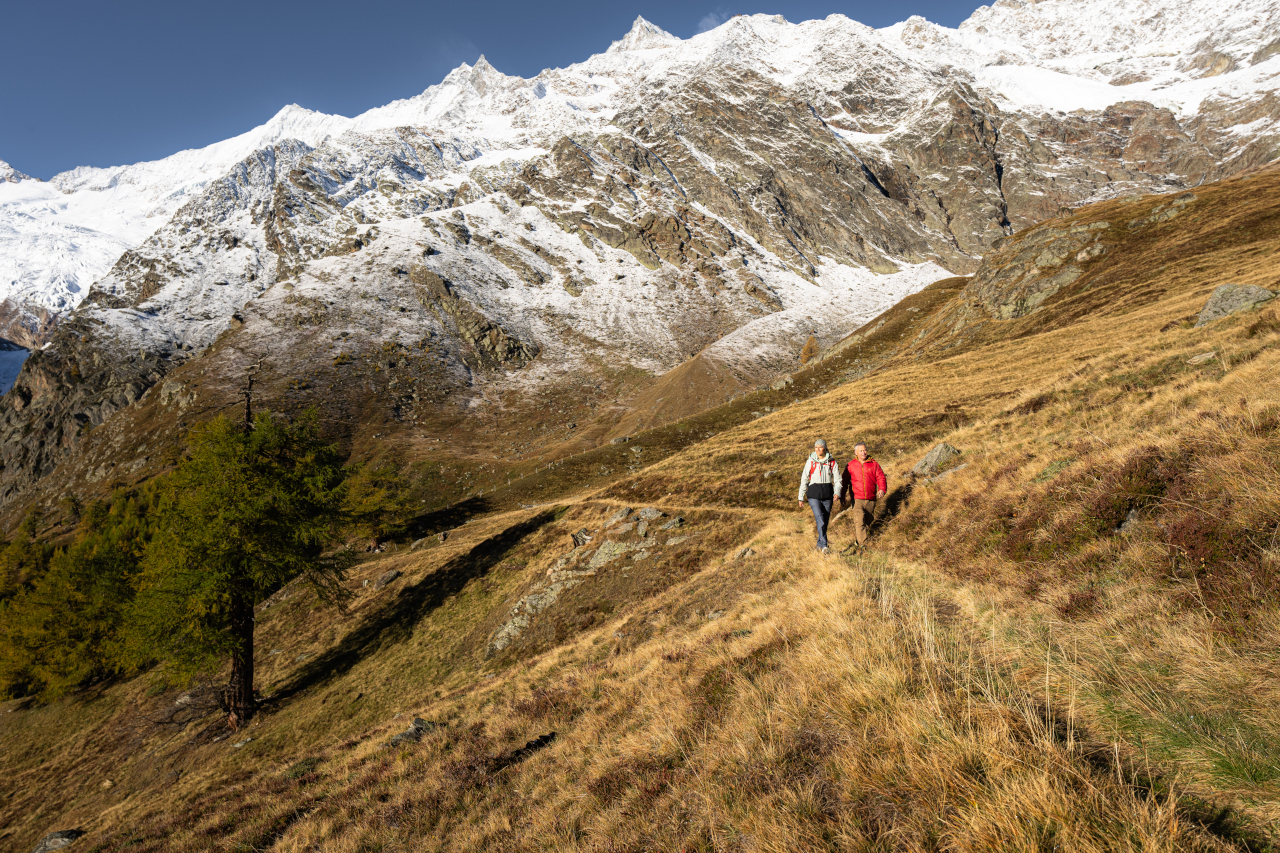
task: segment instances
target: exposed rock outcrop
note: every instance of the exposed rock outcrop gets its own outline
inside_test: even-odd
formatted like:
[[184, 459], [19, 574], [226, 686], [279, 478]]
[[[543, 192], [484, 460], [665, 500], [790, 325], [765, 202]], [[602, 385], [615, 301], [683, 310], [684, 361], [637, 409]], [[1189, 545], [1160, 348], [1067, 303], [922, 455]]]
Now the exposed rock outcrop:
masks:
[[1223, 284], [1217, 287], [1210, 296], [1195, 323], [1198, 328], [1234, 313], [1252, 309], [1275, 298], [1277, 294], [1270, 290], [1254, 285]]

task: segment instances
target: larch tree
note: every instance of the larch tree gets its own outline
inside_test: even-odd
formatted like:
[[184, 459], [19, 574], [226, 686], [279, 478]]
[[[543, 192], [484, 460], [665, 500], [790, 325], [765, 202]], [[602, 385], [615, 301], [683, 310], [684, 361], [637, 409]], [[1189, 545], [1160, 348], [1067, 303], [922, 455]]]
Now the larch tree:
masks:
[[819, 348], [814, 336], [810, 335], [806, 343], [800, 353], [800, 359], [802, 364], [806, 364], [816, 356], [819, 352]]
[[129, 646], [134, 657], [167, 660], [171, 677], [186, 678], [229, 660], [231, 674], [220, 698], [233, 729], [254, 714], [254, 607], [290, 580], [301, 577], [325, 600], [339, 603], [346, 595], [343, 581], [354, 554], [328, 550], [337, 535], [343, 500], [343, 471], [335, 448], [321, 440], [314, 411], [290, 421], [262, 412], [250, 421], [247, 403], [242, 423], [221, 417], [194, 428], [189, 437], [189, 456], [166, 478], [155, 533], [144, 554], [140, 582], [131, 609]]

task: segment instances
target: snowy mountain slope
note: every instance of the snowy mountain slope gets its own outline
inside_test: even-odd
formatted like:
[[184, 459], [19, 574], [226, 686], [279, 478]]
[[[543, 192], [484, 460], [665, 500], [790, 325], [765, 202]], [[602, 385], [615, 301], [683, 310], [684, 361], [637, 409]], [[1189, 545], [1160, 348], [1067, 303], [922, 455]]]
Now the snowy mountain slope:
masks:
[[[555, 138], [582, 132], [604, 132], [617, 113], [654, 88], [676, 86], [739, 66], [812, 100], [824, 119], [856, 118], [857, 129], [901, 130], [910, 113], [958, 80], [1018, 111], [1100, 111], [1125, 101], [1143, 101], [1169, 109], [1182, 120], [1195, 116], [1207, 100], [1219, 108], [1276, 88], [1280, 65], [1280, 6], [1271, 0], [1239, 0], [1228, 7], [1202, 0], [1162, 3], [1151, 0], [1048, 0], [1036, 3], [1007, 0], [978, 10], [955, 31], [915, 18], [878, 32], [841, 16], [791, 25], [779, 16], [738, 16], [713, 30], [682, 41], [641, 19], [609, 49], [569, 68], [548, 70], [529, 80], [503, 75], [481, 57], [474, 66], [463, 65], [421, 95], [380, 107], [351, 120], [288, 106], [263, 126], [223, 142], [149, 163], [103, 169], [81, 167], [19, 192], [0, 186], [0, 298], [17, 297], [62, 311], [74, 306], [120, 252], [139, 244], [190, 198], [252, 152], [290, 137], [314, 146], [347, 130], [368, 132], [398, 127], [426, 127], [458, 134], [485, 154], [509, 148], [548, 149]], [[874, 123], [840, 108], [834, 94], [854, 87], [860, 104], [875, 102]], [[1259, 127], [1253, 118], [1239, 143], [1277, 130], [1272, 116]]]
[[313, 144], [350, 127], [350, 119], [320, 114], [290, 104], [263, 125], [238, 136], [203, 148], [179, 152], [162, 160], [108, 168], [81, 167], [58, 175], [47, 182], [24, 180], [19, 183], [0, 182], [0, 297], [28, 301], [59, 311], [73, 309], [86, 295], [91, 284], [103, 275], [124, 251], [138, 245], [182, 207], [249, 154], [289, 138]]

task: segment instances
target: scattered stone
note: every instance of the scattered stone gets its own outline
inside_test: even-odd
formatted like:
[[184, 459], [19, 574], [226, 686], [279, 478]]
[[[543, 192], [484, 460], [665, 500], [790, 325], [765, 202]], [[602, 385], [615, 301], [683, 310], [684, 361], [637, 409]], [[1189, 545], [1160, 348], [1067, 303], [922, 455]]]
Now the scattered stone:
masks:
[[440, 542], [444, 542], [447, 540], [449, 533], [448, 531], [443, 531], [438, 534], [437, 538]]
[[756, 552], [749, 546], [747, 546], [739, 550], [735, 555], [733, 559], [736, 560], [744, 559], [751, 556]]
[[613, 529], [612, 533], [615, 535], [623, 535], [632, 531], [637, 526], [633, 523], [629, 522]]
[[1254, 285], [1223, 284], [1216, 288], [1207, 301], [1195, 324], [1198, 328], [1234, 313], [1252, 309], [1276, 297], [1276, 292]]
[[592, 541], [592, 537], [588, 529], [584, 527], [571, 534], [571, 539], [575, 548], [580, 547]]
[[672, 546], [677, 545], [689, 539], [691, 537], [687, 535], [682, 535], [669, 538], [666, 543], [667, 546]]
[[1115, 529], [1114, 533], [1121, 535], [1126, 535], [1131, 532], [1133, 528], [1139, 521], [1139, 514], [1137, 508], [1130, 510], [1127, 514], [1125, 520]]
[[610, 443], [613, 445], [619, 445], [625, 443], [629, 441], [629, 436], [622, 436], [611, 439]]
[[425, 546], [429, 538], [430, 537], [423, 537], [413, 542], [410, 546], [410, 551], [416, 551]]
[[672, 530], [680, 528], [683, 524], [685, 520], [681, 517], [677, 516], [672, 518], [662, 525], [660, 529], [663, 530]]
[[637, 534], [641, 537], [646, 537], [648, 529], [648, 521], [641, 520], [637, 526]]
[[637, 512], [637, 517], [642, 520], [649, 521], [664, 517], [665, 513], [654, 507], [647, 507]]
[[392, 569], [385, 573], [376, 580], [374, 584], [374, 589], [379, 591], [399, 578], [401, 574], [400, 570]]
[[780, 473], [776, 470], [769, 470], [763, 475], [764, 479], [768, 479]]
[[786, 387], [792, 385], [794, 380], [791, 376], [786, 376], [772, 383], [770, 387], [773, 390], [781, 390]]
[[104, 790], [109, 790], [115, 785], [112, 779], [107, 779], [100, 783], [100, 788]]
[[632, 511], [631, 507], [625, 507], [620, 509], [612, 515], [606, 523], [608, 525], [612, 525], [621, 521], [627, 518], [631, 515]]
[[252, 736], [241, 741], [231, 745], [231, 748], [236, 749], [240, 749], [249, 743], [253, 740]]
[[1217, 356], [1217, 351], [1212, 351], [1196, 355], [1187, 361], [1188, 365], [1199, 365], [1209, 361]]
[[388, 746], [411, 742], [415, 743], [420, 741], [426, 734], [430, 733], [443, 726], [443, 724], [416, 717], [407, 730], [392, 737], [388, 742]]
[[65, 848], [87, 833], [78, 829], [72, 829], [52, 833], [44, 837], [35, 848], [33, 853], [48, 853]]
[[590, 569], [597, 569], [639, 548], [638, 544], [615, 542], [604, 542], [592, 557], [588, 564]]
[[944, 442], [936, 446], [910, 470], [910, 474], [919, 477], [930, 477], [935, 476], [953, 460], [961, 455], [962, 451]]
[[644, 447], [636, 445], [631, 447], [631, 452], [637, 454], [642, 453]]
[[725, 615], [726, 610], [717, 610], [707, 614], [706, 617], [707, 620], [713, 620], [721, 618]]

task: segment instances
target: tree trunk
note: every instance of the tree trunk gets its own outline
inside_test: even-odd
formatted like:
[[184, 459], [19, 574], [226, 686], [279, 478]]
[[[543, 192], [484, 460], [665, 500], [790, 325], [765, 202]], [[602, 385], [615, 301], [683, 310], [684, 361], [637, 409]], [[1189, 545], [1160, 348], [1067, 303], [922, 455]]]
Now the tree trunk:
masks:
[[241, 594], [235, 594], [231, 603], [231, 632], [235, 642], [231, 657], [231, 674], [224, 693], [224, 705], [228, 713], [228, 725], [234, 730], [248, 721], [255, 710], [253, 682], [254, 678], [254, 612], [251, 600]]

